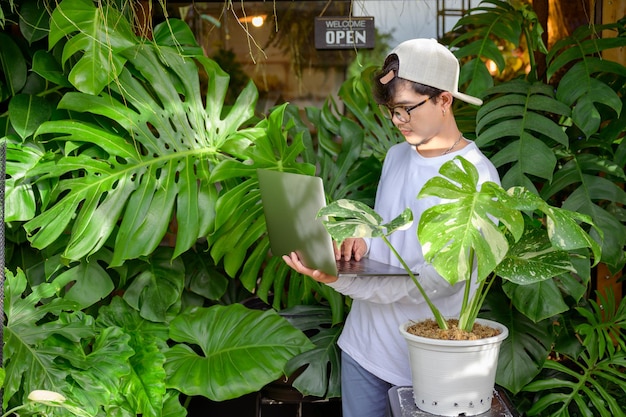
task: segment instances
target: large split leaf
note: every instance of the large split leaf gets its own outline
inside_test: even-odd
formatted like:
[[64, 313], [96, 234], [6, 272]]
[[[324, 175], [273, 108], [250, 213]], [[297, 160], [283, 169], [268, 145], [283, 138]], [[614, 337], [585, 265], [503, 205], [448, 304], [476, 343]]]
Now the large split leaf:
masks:
[[92, 94], [98, 94], [119, 75], [124, 67], [125, 59], [117, 53], [133, 46], [135, 42], [134, 34], [128, 20], [122, 17], [116, 9], [111, 7], [94, 7], [92, 2], [85, 0], [65, 0], [54, 9], [50, 24], [50, 34], [48, 38], [50, 49], [63, 38], [73, 35], [64, 47], [62, 63], [78, 53], [82, 55], [69, 74], [69, 78], [73, 85], [80, 91]]
[[[36, 133], [64, 143], [78, 143], [103, 155], [100, 159], [88, 158], [81, 154], [63, 156], [53, 165], [41, 169], [40, 175], [64, 177], [59, 183], [56, 203], [26, 225], [35, 246], [42, 248], [50, 245], [71, 226], [71, 237], [64, 255], [70, 259], [79, 259], [95, 252], [116, 232], [113, 265], [120, 265], [124, 260], [150, 254], [161, 242], [175, 213], [178, 229], [174, 257], [187, 250], [210, 230], [215, 211], [216, 191], [208, 180], [208, 165], [221, 158], [221, 147], [233, 148], [239, 142], [243, 149], [256, 136], [237, 134], [237, 129], [252, 116], [256, 95], [255, 87], [250, 84], [240, 97], [235, 108], [227, 113], [221, 111], [221, 104], [203, 109], [196, 63], [178, 55], [175, 50], [163, 49], [148, 44], [138, 46], [128, 53], [129, 61], [141, 74], [141, 79], [125, 68], [111, 88], [111, 94], [103, 93], [99, 96], [80, 93], [68, 93], [58, 106], [74, 112], [89, 112], [97, 118], [105, 118], [122, 128], [115, 131], [79, 120], [47, 122]], [[208, 98], [223, 95], [229, 79], [212, 61], [205, 60], [204, 64], [210, 78]], [[118, 231], [115, 225], [122, 219]]]
[[[605, 59], [598, 58], [597, 54], [611, 48], [623, 48], [626, 44], [626, 39], [623, 35], [614, 37], [608, 36], [597, 37], [598, 28], [581, 24], [571, 36], [556, 42], [547, 56], [548, 70], [548, 80], [564, 68], [568, 70], [558, 85], [557, 98], [569, 106], [573, 106], [572, 119], [588, 138], [599, 129], [602, 119], [600, 112], [600, 105], [604, 105], [614, 110], [619, 116], [623, 105], [618, 93], [612, 89], [604, 82], [597, 79], [599, 73], [612, 73], [626, 78], [626, 67], [618, 63]], [[602, 25], [602, 30], [619, 32], [623, 30], [623, 23]]]
[[[491, 182], [483, 183], [478, 192], [478, 175], [475, 166], [458, 156], [460, 163], [450, 161], [444, 164], [440, 171], [443, 176], [433, 178], [426, 183], [418, 197], [434, 196], [445, 200], [441, 204], [431, 207], [423, 213], [418, 228], [418, 236], [423, 246], [425, 259], [433, 264], [439, 273], [450, 283], [470, 278], [472, 254], [477, 258], [478, 281], [482, 281], [497, 268], [504, 259], [508, 257], [508, 264], [503, 265], [502, 277], [521, 284], [536, 283], [553, 277], [561, 273], [572, 270], [567, 256], [557, 253], [584, 248], [591, 249], [585, 256], [593, 256], [595, 263], [599, 262], [600, 246], [578, 223], [593, 224], [589, 216], [566, 210], [552, 207], [537, 195], [521, 187], [514, 187], [505, 192], [500, 186]], [[542, 215], [546, 226], [547, 240], [544, 233], [521, 233], [526, 229], [523, 212]], [[510, 250], [507, 236], [492, 219], [497, 219], [518, 244]]]
[[551, 323], [547, 321], [535, 322], [511, 307], [508, 298], [500, 291], [492, 290], [487, 298], [485, 305], [486, 309], [481, 316], [498, 322], [506, 326], [509, 332], [509, 336], [503, 342], [500, 348], [496, 378], [497, 383], [514, 393], [518, 392], [539, 373], [552, 347], [554, 336], [551, 330]]
[[552, 198], [565, 190], [570, 190], [568, 195], [563, 204], [564, 208], [591, 216], [598, 227], [602, 232], [602, 261], [616, 270], [620, 270], [625, 262], [623, 248], [626, 243], [626, 228], [620, 220], [620, 207], [626, 204], [626, 192], [607, 177], [622, 181], [626, 180], [623, 168], [601, 156], [590, 153], [576, 153], [571, 155], [569, 161], [562, 166], [556, 173], [552, 182], [542, 189], [541, 196], [546, 199]]
[[556, 100], [551, 87], [540, 83], [533, 84], [526, 81], [516, 80], [497, 86], [486, 92], [487, 95], [498, 95], [480, 108], [477, 115], [477, 144], [482, 147], [489, 146], [495, 141], [501, 141], [505, 138], [512, 137], [511, 141], [497, 152], [491, 159], [497, 168], [511, 163], [509, 170], [502, 179], [502, 183], [505, 188], [515, 185], [522, 185], [531, 190], [535, 189], [532, 178], [537, 177], [551, 180], [557, 160], [551, 148], [557, 143], [567, 147], [568, 139], [564, 129], [544, 113], [547, 112], [567, 116], [571, 113], [569, 107]]
[[316, 305], [314, 306], [299, 306], [283, 310], [280, 314], [284, 317], [295, 327], [310, 335], [311, 341], [315, 344], [315, 348], [300, 354], [293, 358], [287, 363], [286, 370], [287, 375], [293, 376], [292, 385], [303, 394], [324, 398], [341, 397], [340, 368], [341, 370], [340, 359], [341, 354], [336, 342], [343, 326], [333, 326], [331, 310], [324, 306]]
[[445, 279], [452, 284], [469, 279], [473, 268], [471, 254], [477, 255], [478, 281], [484, 280], [506, 256], [509, 246], [506, 236], [501, 232], [491, 216], [497, 218], [509, 228], [516, 240], [520, 237], [523, 226], [523, 218], [517, 210], [506, 203], [506, 197], [494, 183], [484, 183], [478, 194], [478, 174], [476, 168], [465, 160], [461, 167], [454, 162], [443, 165], [441, 171], [444, 177], [434, 177], [425, 184], [417, 198], [432, 196], [448, 199], [443, 203], [432, 207], [423, 213], [418, 226], [418, 238], [422, 244], [425, 259], [430, 262]]

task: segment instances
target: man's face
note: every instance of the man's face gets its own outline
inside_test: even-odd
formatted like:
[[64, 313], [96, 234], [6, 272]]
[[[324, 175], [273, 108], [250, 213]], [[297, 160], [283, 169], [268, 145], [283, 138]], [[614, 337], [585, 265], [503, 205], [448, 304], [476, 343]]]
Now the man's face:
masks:
[[428, 96], [419, 94], [414, 91], [409, 83], [405, 82], [399, 86], [395, 94], [393, 103], [391, 103], [392, 121], [403, 135], [408, 143], [415, 145], [419, 145], [428, 142], [438, 131], [441, 124], [442, 114], [437, 105], [436, 99]]

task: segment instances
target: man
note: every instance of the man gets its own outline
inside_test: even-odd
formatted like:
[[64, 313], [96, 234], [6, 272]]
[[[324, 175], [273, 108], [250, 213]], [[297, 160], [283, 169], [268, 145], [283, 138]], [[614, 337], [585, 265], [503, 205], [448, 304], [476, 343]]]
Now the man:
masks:
[[[473, 142], [464, 138], [457, 125], [452, 109], [453, 99], [459, 99], [475, 105], [482, 105], [481, 99], [458, 92], [459, 63], [448, 49], [433, 39], [414, 39], [402, 43], [388, 55], [382, 69], [375, 77], [374, 96], [381, 108], [405, 137], [405, 142], [390, 147], [384, 162], [374, 208], [388, 222], [408, 207], [413, 211], [415, 221], [410, 229], [396, 232], [389, 237], [391, 243], [412, 270], [418, 273], [421, 284], [444, 316], [458, 316], [465, 284], [451, 286], [429, 265], [425, 263], [416, 230], [421, 213], [441, 201], [433, 197], [421, 199], [416, 198], [426, 181], [435, 176], [443, 164], [457, 156], [462, 156], [478, 168], [481, 183], [487, 181], [500, 182], [496, 169]], [[417, 321], [431, 317], [430, 310], [410, 278], [339, 278], [303, 266], [296, 253], [283, 257], [290, 267], [352, 298], [353, 303], [339, 341], [342, 352], [342, 405], [344, 417], [383, 417], [387, 410], [387, 392], [394, 385], [412, 385], [406, 344], [398, 329], [401, 324], [411, 320]], [[359, 260], [366, 255], [378, 261], [402, 266], [381, 239], [348, 239], [335, 255]]]

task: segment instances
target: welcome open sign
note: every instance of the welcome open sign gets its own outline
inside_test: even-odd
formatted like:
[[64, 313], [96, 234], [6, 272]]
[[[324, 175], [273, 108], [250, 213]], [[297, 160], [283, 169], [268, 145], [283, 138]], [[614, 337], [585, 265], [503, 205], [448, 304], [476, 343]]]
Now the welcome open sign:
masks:
[[318, 49], [345, 49], [362, 48], [369, 49], [374, 48], [375, 32], [374, 17], [315, 17], [315, 47]]

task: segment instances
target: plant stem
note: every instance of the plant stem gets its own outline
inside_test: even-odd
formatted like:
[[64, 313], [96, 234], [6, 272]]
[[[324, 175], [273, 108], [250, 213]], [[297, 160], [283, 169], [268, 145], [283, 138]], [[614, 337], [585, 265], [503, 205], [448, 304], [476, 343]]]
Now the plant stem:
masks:
[[385, 243], [390, 249], [405, 269], [423, 297], [430, 309], [439, 327], [444, 330], [448, 329], [447, 321], [441, 314], [437, 308], [431, 301], [423, 288], [413, 273], [403, 259], [395, 249], [389, 241], [386, 236], [383, 235], [382, 238]]
[[[528, 49], [529, 64], [531, 69], [529, 73], [529, 79], [532, 81], [537, 81], [538, 79], [537, 68], [535, 60], [534, 51], [530, 46]], [[529, 30], [528, 31], [528, 26], [525, 25], [524, 30], [523, 28], [524, 35], [527, 41], [527, 45], [531, 45], [532, 41], [531, 34]]]
[[[494, 281], [494, 277], [493, 277], [480, 281], [478, 287], [469, 307], [466, 311], [459, 319], [458, 327], [462, 330], [469, 332], [473, 330], [474, 323], [490, 289]], [[469, 288], [469, 281], [468, 286]]]
[[467, 308], [468, 302], [470, 302], [471, 280], [474, 267], [475, 256], [474, 249], [470, 247], [469, 254], [469, 277], [464, 277], [465, 286], [464, 290], [464, 294], [460, 311], [459, 323], [459, 327], [461, 327], [463, 313]]
[[469, 277], [464, 277], [465, 285], [463, 300], [460, 312], [458, 325], [459, 329], [466, 331], [471, 332], [476, 316], [474, 315], [474, 311], [477, 304], [478, 296], [483, 286], [483, 282], [479, 283], [479, 287], [474, 297], [470, 300], [471, 285], [472, 275], [474, 268], [475, 256], [474, 249], [470, 247], [469, 254]]
[[19, 410], [27, 407], [29, 405], [27, 404], [22, 404], [22, 405], [14, 407], [13, 409], [9, 410], [4, 414], [0, 417], [7, 417], [12, 414]]

